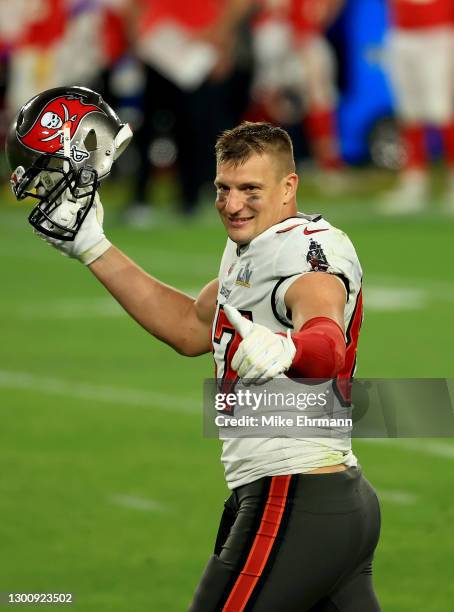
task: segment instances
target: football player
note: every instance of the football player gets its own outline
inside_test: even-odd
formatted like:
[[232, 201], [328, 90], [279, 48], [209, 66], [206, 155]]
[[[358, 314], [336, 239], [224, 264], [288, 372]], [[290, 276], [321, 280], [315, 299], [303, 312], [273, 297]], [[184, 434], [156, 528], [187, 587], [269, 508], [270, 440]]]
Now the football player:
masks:
[[[170, 136], [175, 143], [178, 154], [177, 174], [181, 189], [181, 212], [190, 216], [195, 213], [203, 185], [211, 180], [214, 169], [213, 159], [208, 153], [214, 145], [218, 133], [236, 123], [246, 103], [244, 90], [248, 90], [248, 78], [246, 73], [243, 86], [236, 91], [236, 80], [243, 82], [241, 62], [238, 53], [248, 13], [253, 0], [193, 0], [189, 3], [178, 0], [130, 0], [127, 20], [129, 29], [133, 36], [131, 41], [135, 54], [142, 64], [145, 80], [141, 108], [143, 120], [135, 135], [140, 161], [133, 183], [133, 201], [126, 212], [125, 218], [128, 223], [142, 228], [153, 221], [147, 195], [150, 187], [150, 144], [158, 138]], [[194, 148], [193, 141], [197, 138], [200, 146]]]
[[425, 131], [428, 125], [436, 127], [441, 133], [448, 172], [447, 188], [444, 199], [444, 206], [447, 212], [454, 213], [454, 2], [450, 0], [389, 0], [391, 27], [389, 39], [389, 68], [395, 95], [401, 135], [405, 151], [404, 165], [397, 188], [386, 197], [382, 207], [383, 212], [391, 214], [419, 212], [427, 207], [430, 193], [427, 143]]
[[254, 21], [253, 34], [254, 49], [257, 66], [254, 85], [254, 97], [264, 105], [267, 116], [282, 123], [291, 122], [293, 118], [283, 115], [282, 92], [291, 92], [299, 100], [300, 110], [315, 160], [321, 172], [320, 186], [324, 190], [338, 189], [345, 183], [344, 166], [340, 153], [335, 114], [337, 95], [335, 84], [336, 76], [336, 64], [333, 52], [324, 34], [330, 23], [338, 16], [343, 4], [343, 0], [320, 0], [316, 3], [309, 0], [261, 0], [258, 4], [259, 9]]
[[[320, 216], [298, 213], [296, 197], [298, 183], [290, 138], [284, 130], [266, 123], [245, 123], [222, 134], [216, 143], [216, 208], [228, 236], [217, 279], [210, 281], [195, 299], [147, 274], [107, 239], [102, 226], [102, 205], [96, 193], [97, 181], [104, 177], [131, 137], [126, 127], [94, 92], [75, 88], [44, 93], [22, 108], [8, 138], [8, 157], [13, 170], [13, 187], [18, 198], [35, 189], [39, 202], [30, 218], [36, 230], [43, 239], [68, 256], [81, 261], [140, 325], [181, 354], [193, 357], [213, 351], [219, 380], [242, 379], [262, 382], [280, 376], [295, 386], [294, 378], [350, 378], [353, 374], [362, 315], [361, 268], [354, 248], [347, 236]], [[231, 494], [225, 505], [213, 556], [209, 560], [191, 604], [191, 612], [225, 611], [372, 612], [380, 609], [372, 585], [372, 559], [379, 535], [379, 506], [375, 492], [365, 478], [351, 449], [350, 439], [273, 437], [224, 439], [222, 457]], [[90, 146], [95, 136], [98, 147]], [[60, 132], [62, 139], [50, 138]]]
[[22, 105], [28, 98], [44, 89], [62, 84], [61, 75], [58, 67], [59, 59], [59, 51], [68, 23], [68, 8], [63, 0], [19, 0], [15, 2], [1, 3], [6, 5], [2, 17], [2, 30], [9, 23], [11, 29], [16, 30], [10, 41], [9, 56], [9, 67], [7, 97], [7, 106], [9, 117], [13, 117], [18, 107]]

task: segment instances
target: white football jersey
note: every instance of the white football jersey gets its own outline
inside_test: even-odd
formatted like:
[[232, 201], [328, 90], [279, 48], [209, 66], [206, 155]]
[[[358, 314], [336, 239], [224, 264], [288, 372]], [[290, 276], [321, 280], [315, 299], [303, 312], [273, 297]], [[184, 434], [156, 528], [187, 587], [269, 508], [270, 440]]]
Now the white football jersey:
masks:
[[[344, 315], [347, 350], [345, 366], [337, 378], [350, 378], [354, 373], [357, 343], [362, 316], [361, 278], [362, 272], [354, 247], [345, 233], [332, 226], [320, 216], [298, 215], [269, 228], [245, 246], [239, 247], [228, 238], [220, 267], [217, 306], [212, 333], [213, 351], [218, 379], [235, 378], [236, 373], [231, 370], [230, 364], [241, 339], [226, 317], [222, 306], [227, 303], [237, 308], [245, 316], [275, 332], [284, 332], [294, 328], [284, 300], [287, 289], [302, 275], [314, 271], [323, 271], [337, 276], [345, 288], [347, 296]], [[222, 456], [227, 484], [232, 489], [262, 477], [306, 472], [319, 467], [339, 464], [356, 465], [357, 461], [351, 450], [351, 439], [274, 437], [270, 438], [224, 438]], [[299, 384], [289, 380], [290, 386]]]

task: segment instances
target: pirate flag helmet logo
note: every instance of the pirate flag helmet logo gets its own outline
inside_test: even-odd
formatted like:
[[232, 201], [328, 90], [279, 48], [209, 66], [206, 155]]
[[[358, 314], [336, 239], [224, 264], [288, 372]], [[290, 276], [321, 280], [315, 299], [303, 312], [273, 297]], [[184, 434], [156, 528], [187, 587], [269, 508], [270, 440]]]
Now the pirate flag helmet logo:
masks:
[[[42, 92], [24, 104], [11, 127], [6, 141], [6, 154], [12, 172], [11, 185], [17, 200], [30, 196], [39, 200], [29, 217], [30, 223], [40, 231], [64, 240], [73, 240], [92, 204], [99, 182], [109, 175], [113, 163], [126, 148], [133, 136], [129, 124], [123, 124], [117, 115], [98, 93], [84, 87], [73, 86], [52, 89]], [[55, 232], [49, 229], [50, 216], [66, 194], [73, 199], [83, 200], [76, 225], [70, 228], [57, 226]]]
[[[84, 103], [82, 99], [68, 95], [59, 97], [47, 103], [28, 132], [23, 136], [18, 136], [22, 143], [33, 151], [40, 153], [57, 153], [63, 150], [63, 125], [69, 122], [70, 126], [70, 135], [72, 139], [82, 119], [89, 113], [102, 112], [96, 105]], [[76, 144], [71, 144], [70, 157], [76, 162], [85, 160], [90, 156], [89, 152], [78, 148]]]

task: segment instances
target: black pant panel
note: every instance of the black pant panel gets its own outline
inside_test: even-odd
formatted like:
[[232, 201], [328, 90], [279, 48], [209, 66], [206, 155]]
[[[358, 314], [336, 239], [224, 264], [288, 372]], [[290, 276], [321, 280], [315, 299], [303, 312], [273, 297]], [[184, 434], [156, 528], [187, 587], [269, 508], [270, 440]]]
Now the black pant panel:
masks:
[[[378, 502], [375, 493], [358, 468], [351, 468], [344, 472], [313, 475], [300, 474], [292, 476], [277, 534], [265, 564], [256, 576], [253, 588], [244, 600], [244, 607], [238, 608], [255, 612], [375, 612], [380, 609], [373, 591], [371, 569], [372, 557], [379, 537], [380, 519]], [[272, 478], [264, 478], [235, 490], [227, 502], [218, 535], [215, 552], [206, 569], [190, 608], [191, 612], [215, 612], [223, 610], [230, 593], [237, 585], [240, 576], [244, 581], [245, 564], [256, 544], [257, 531], [264, 530], [263, 519]], [[227, 612], [237, 612], [236, 607], [227, 607]]]

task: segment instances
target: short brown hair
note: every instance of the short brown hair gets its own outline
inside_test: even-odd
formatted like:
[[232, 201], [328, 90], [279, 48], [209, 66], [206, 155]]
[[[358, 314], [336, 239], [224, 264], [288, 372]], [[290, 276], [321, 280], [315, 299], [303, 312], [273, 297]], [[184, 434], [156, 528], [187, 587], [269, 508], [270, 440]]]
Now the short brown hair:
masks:
[[235, 128], [223, 132], [219, 137], [215, 147], [217, 164], [231, 163], [235, 166], [243, 164], [254, 154], [262, 155], [268, 153], [278, 158], [283, 175], [295, 172], [295, 164], [293, 154], [293, 147], [289, 134], [283, 129], [267, 122], [249, 122], [245, 121]]

